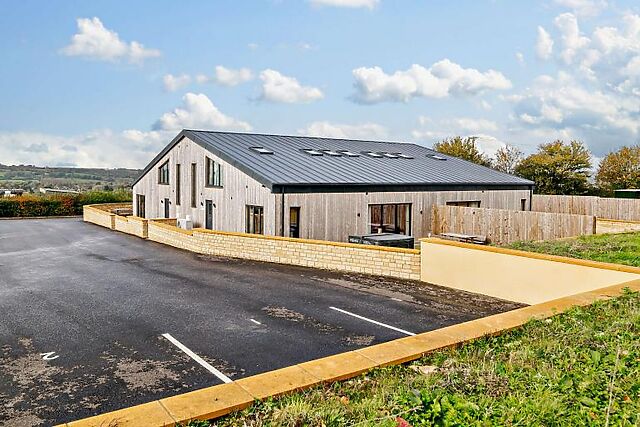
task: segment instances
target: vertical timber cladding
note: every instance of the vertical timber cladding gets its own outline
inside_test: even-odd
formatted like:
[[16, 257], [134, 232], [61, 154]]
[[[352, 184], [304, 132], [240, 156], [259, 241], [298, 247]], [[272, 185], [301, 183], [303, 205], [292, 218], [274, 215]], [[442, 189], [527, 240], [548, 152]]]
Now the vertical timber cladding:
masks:
[[[285, 194], [284, 210], [285, 236], [289, 236], [289, 207], [300, 207], [299, 221], [300, 225], [300, 238], [346, 242], [349, 235], [369, 233], [369, 204], [411, 203], [411, 233], [415, 238], [427, 237], [431, 231], [432, 206], [454, 201], [479, 201], [482, 208], [494, 208], [520, 210], [522, 206], [522, 199], [530, 200], [530, 193], [528, 189], [518, 190], [443, 191], [407, 192], [310, 193], [299, 193]], [[277, 230], [280, 231], [281, 194], [276, 194]]]
[[[276, 235], [280, 231], [276, 229], [275, 214], [276, 196], [268, 189], [230, 164], [219, 158], [187, 138], [184, 138], [163, 157], [134, 187], [134, 194], [144, 194], [146, 203], [146, 218], [155, 218], [162, 217], [164, 213], [160, 200], [168, 198], [172, 201], [170, 208], [170, 216], [176, 218], [185, 218], [188, 214], [192, 219], [195, 227], [205, 227], [205, 200], [212, 200], [214, 205], [214, 221], [213, 228], [218, 230], [240, 232], [245, 232], [245, 205], [264, 206], [265, 234]], [[206, 156], [222, 165], [222, 187], [209, 187], [205, 186]], [[169, 159], [170, 185], [162, 185], [157, 183], [157, 167], [165, 162]], [[196, 163], [196, 208], [191, 207], [191, 163]], [[176, 164], [180, 164], [180, 181], [182, 186], [180, 207], [175, 205], [176, 195]]]

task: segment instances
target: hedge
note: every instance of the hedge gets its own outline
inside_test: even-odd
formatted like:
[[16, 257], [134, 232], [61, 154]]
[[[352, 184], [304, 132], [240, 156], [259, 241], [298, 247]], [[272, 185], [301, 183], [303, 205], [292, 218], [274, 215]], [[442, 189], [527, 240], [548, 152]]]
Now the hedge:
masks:
[[46, 195], [41, 196], [35, 195], [29, 195], [7, 198], [0, 198], [0, 217], [24, 217], [47, 216], [59, 216], [82, 215], [82, 206], [88, 204], [131, 202], [132, 198], [131, 193], [124, 191], [91, 191], [74, 195]]

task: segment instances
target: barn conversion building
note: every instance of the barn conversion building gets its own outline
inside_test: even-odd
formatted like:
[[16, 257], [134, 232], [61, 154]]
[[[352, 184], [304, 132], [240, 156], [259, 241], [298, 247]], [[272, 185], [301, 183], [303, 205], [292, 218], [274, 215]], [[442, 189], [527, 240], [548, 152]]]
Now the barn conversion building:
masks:
[[193, 226], [217, 230], [336, 241], [347, 241], [349, 235], [388, 232], [424, 237], [430, 233], [432, 205], [453, 205], [525, 210], [530, 209], [533, 182], [433, 151], [418, 144], [192, 130], [183, 130], [147, 165], [133, 186], [135, 215], [147, 218], [192, 218]]

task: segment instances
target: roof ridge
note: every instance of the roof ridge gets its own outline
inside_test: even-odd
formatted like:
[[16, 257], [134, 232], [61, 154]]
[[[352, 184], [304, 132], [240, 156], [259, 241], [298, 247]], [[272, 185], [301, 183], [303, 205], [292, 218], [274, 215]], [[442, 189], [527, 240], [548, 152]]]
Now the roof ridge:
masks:
[[244, 135], [259, 136], [267, 136], [291, 138], [304, 138], [324, 140], [345, 141], [375, 143], [387, 144], [414, 145], [434, 151], [433, 148], [427, 147], [414, 142], [385, 141], [365, 139], [339, 138], [330, 137], [299, 135], [292, 135], [272, 133], [239, 132], [235, 131], [224, 131], [212, 130], [196, 129], [184, 128], [183, 131], [222, 134]]

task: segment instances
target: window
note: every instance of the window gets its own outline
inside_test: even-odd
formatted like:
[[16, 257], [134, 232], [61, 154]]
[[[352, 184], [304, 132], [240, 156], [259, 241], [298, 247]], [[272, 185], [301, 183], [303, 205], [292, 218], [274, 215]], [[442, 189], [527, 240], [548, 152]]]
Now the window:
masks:
[[141, 218], [145, 218], [145, 196], [137, 193], [136, 198], [136, 216]]
[[197, 164], [192, 162], [191, 167], [191, 207], [196, 209], [197, 205], [197, 174], [196, 176], [197, 168]]
[[273, 151], [263, 147], [250, 147], [250, 149], [260, 154], [274, 154], [274, 152]]
[[527, 209], [526, 210], [527, 202], [526, 204], [527, 200], [528, 199], [523, 198], [522, 200], [521, 198], [521, 209], [522, 211], [526, 211]]
[[453, 206], [470, 207], [479, 208], [481, 203], [480, 201], [449, 201], [445, 203], [448, 206]]
[[263, 213], [263, 206], [246, 205], [246, 232], [253, 234], [264, 234]]
[[447, 159], [445, 157], [435, 154], [427, 154], [426, 156], [429, 158], [436, 160], [442, 161], [446, 161]]
[[206, 187], [222, 187], [222, 168], [220, 163], [206, 157], [205, 160], [206, 166], [205, 170], [206, 178]]
[[161, 184], [168, 185], [169, 183], [169, 163], [167, 160], [165, 163], [161, 165], [158, 169], [158, 183]]
[[385, 232], [386, 233], [393, 233], [409, 235], [411, 232], [411, 204], [377, 204], [373, 205], [369, 205], [369, 224], [371, 233]]
[[381, 158], [383, 157], [382, 154], [381, 154], [374, 152], [363, 152], [363, 154], [365, 154], [371, 157], [376, 158]]
[[323, 154], [321, 151], [313, 149], [303, 149], [302, 151], [310, 155], [315, 156], [322, 156]]
[[323, 150], [324, 153], [331, 156], [338, 157], [342, 156], [342, 154], [341, 153], [334, 150]]
[[347, 150], [343, 150], [342, 153], [343, 154], [348, 157], [358, 157], [361, 156], [357, 153], [352, 152]]
[[298, 238], [300, 237], [300, 207], [290, 207], [290, 221], [289, 219], [290, 228], [289, 237]]
[[176, 177], [176, 206], [180, 206], [181, 202], [181, 183], [180, 164], [176, 164], [176, 171], [175, 169]]

